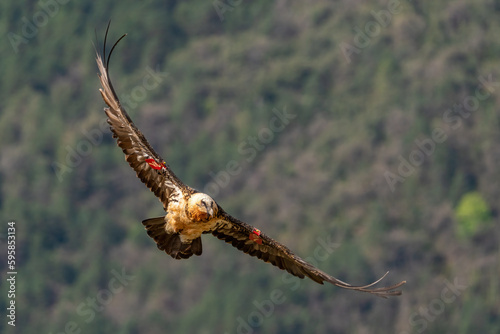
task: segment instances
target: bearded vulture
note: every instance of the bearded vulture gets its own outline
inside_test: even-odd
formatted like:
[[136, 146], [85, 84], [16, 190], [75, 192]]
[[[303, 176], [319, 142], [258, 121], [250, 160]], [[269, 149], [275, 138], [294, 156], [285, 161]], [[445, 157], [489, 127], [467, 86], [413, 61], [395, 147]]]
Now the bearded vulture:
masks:
[[113, 50], [125, 35], [121, 36], [106, 56], [106, 42], [109, 29], [108, 23], [102, 53], [96, 52], [96, 58], [101, 86], [100, 92], [108, 108], [104, 108], [113, 136], [125, 155], [125, 159], [135, 171], [139, 179], [158, 197], [166, 212], [165, 216], [147, 219], [142, 222], [148, 234], [156, 243], [158, 248], [175, 259], [186, 259], [194, 255], [202, 255], [202, 234], [211, 234], [244, 252], [280, 268], [299, 278], [308, 277], [321, 285], [325, 281], [341, 288], [366, 292], [382, 297], [401, 295], [401, 291], [396, 289], [406, 283], [405, 281], [386, 287], [372, 287], [385, 277], [388, 272], [375, 282], [365, 285], [353, 286], [323, 272], [294, 254], [285, 246], [269, 237], [258, 229], [235, 218], [224, 211], [213, 198], [186, 185], [175, 175], [167, 163], [158, 155], [135, 125], [121, 104], [110, 80], [109, 73], [109, 63]]

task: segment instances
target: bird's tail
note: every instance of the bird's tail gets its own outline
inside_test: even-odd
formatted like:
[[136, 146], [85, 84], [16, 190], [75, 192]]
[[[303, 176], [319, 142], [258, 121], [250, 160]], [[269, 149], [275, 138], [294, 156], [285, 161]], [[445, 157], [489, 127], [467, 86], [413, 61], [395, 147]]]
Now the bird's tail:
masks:
[[157, 244], [158, 249], [165, 251], [168, 254], [175, 259], [186, 259], [193, 255], [202, 255], [202, 247], [201, 236], [189, 242], [182, 242], [179, 233], [168, 233], [165, 228], [166, 223], [164, 217], [157, 217], [144, 220], [142, 223], [145, 227], [149, 236], [154, 239]]

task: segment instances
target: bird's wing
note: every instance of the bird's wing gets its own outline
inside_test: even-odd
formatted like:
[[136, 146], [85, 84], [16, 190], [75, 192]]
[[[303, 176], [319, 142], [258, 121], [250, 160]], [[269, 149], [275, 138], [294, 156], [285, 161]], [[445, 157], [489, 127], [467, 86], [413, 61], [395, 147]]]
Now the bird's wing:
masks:
[[407, 282], [404, 281], [388, 287], [373, 288], [373, 286], [381, 281], [387, 274], [387, 273], [376, 281], [370, 284], [362, 286], [353, 286], [323, 272], [294, 254], [285, 246], [267, 236], [259, 230], [245, 223], [238, 220], [221, 210], [221, 220], [211, 232], [214, 236], [231, 244], [235, 247], [244, 252], [289, 272], [291, 274], [301, 278], [308, 277], [316, 282], [321, 284], [325, 281], [342, 288], [371, 293], [384, 298], [391, 296], [400, 295], [402, 291], [394, 290]]
[[173, 195], [179, 197], [183, 190], [189, 188], [180, 181], [165, 162], [154, 150], [150, 145], [144, 136], [137, 128], [121, 104], [115, 92], [109, 76], [109, 59], [115, 47], [125, 34], [115, 43], [106, 59], [106, 41], [109, 27], [108, 23], [102, 54], [96, 51], [97, 56], [96, 59], [100, 74], [99, 77], [102, 87], [100, 92], [105, 102], [109, 107], [105, 109], [113, 136], [117, 141], [118, 146], [123, 150], [126, 160], [135, 171], [138, 177], [160, 200], [163, 204], [166, 211], [169, 199]]

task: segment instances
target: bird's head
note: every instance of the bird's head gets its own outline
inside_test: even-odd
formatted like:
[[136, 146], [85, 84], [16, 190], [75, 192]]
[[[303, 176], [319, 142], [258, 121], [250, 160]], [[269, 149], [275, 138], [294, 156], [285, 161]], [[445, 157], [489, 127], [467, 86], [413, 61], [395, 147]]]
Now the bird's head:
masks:
[[216, 216], [218, 211], [218, 207], [215, 201], [209, 196], [203, 193], [194, 193], [188, 201], [188, 205], [187, 209], [188, 213], [188, 217], [194, 221], [203, 222], [209, 221]]

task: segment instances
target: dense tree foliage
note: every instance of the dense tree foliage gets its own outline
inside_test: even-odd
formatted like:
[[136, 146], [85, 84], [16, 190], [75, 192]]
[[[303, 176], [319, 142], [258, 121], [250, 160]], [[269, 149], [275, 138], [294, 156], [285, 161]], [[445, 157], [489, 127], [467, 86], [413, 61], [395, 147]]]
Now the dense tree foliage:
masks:
[[[16, 327], [9, 326], [5, 315], [0, 323], [1, 333], [496, 333], [500, 331], [499, 237], [500, 159], [500, 43], [500, 2], [495, 0], [463, 1], [225, 1], [38, 1], [5, 1], [0, 4], [0, 138], [1, 273], [6, 273], [7, 221], [16, 221]], [[390, 269], [386, 284], [407, 280], [403, 296], [388, 300], [296, 279], [209, 236], [204, 238], [204, 255], [179, 262], [158, 251], [139, 221], [163, 214], [161, 204], [135, 177], [112, 138], [104, 120], [92, 40], [99, 49], [108, 19], [112, 19], [109, 42], [129, 33], [116, 49], [110, 67], [116, 91], [139, 128], [182, 180], [195, 188], [209, 192], [227, 211], [288, 245], [294, 251], [340, 279], [354, 283], [368, 283]], [[0, 308], [6, 310], [8, 286], [2, 274]]]

